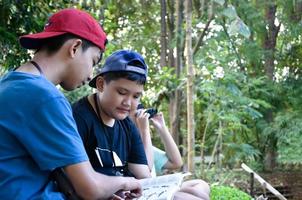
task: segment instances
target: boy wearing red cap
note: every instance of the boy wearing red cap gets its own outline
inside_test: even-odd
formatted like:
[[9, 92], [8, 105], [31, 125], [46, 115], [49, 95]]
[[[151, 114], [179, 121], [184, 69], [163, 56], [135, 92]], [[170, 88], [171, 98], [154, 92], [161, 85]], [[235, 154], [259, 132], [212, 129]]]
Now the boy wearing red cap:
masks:
[[133, 197], [141, 195], [141, 189], [139, 184], [134, 178], [110, 177], [97, 173], [92, 168], [78, 132], [69, 103], [60, 91], [55, 86], [60, 85], [67, 90], [72, 90], [82, 85], [90, 79], [92, 74], [92, 67], [98, 63], [102, 56], [106, 43], [106, 35], [97, 21], [87, 13], [76, 9], [64, 9], [51, 16], [43, 32], [22, 36], [19, 43], [25, 48], [36, 50], [32, 60], [9, 72], [0, 78], [0, 142], [0, 199], [65, 199], [64, 195], [58, 191], [53, 181], [49, 178], [53, 169], [63, 167], [78, 195], [86, 199], [104, 199], [109, 198], [116, 192], [122, 190], [132, 191]]

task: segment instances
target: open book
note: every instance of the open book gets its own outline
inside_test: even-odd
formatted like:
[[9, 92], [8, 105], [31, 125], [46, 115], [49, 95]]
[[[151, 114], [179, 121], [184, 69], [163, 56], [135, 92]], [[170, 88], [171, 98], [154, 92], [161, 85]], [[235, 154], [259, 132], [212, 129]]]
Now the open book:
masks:
[[184, 177], [185, 177], [191, 174], [189, 173], [174, 173], [176, 174], [171, 174], [167, 175], [159, 176], [152, 178], [141, 179], [140, 182], [142, 186], [143, 190], [143, 194], [142, 195], [138, 200], [172, 200], [174, 192], [179, 189]]

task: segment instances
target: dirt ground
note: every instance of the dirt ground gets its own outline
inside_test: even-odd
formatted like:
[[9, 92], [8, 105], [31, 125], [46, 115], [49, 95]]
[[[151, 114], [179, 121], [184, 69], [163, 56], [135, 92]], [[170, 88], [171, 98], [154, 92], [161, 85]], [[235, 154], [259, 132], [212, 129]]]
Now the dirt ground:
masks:
[[260, 174], [262, 177], [263, 178], [273, 186], [288, 186], [290, 192], [293, 196], [294, 197], [290, 198], [287, 199], [302, 200], [302, 171], [275, 171], [271, 173], [262, 173]]
[[[302, 200], [302, 171], [273, 171], [275, 172], [267, 173], [259, 173], [259, 175], [276, 189], [282, 194], [289, 200]], [[259, 193], [263, 194], [260, 185], [256, 179], [255, 181], [255, 187], [254, 191], [259, 194]], [[268, 195], [268, 199], [271, 200], [277, 199], [278, 198], [273, 198], [273, 195]], [[246, 191], [249, 191], [249, 185], [246, 189]]]

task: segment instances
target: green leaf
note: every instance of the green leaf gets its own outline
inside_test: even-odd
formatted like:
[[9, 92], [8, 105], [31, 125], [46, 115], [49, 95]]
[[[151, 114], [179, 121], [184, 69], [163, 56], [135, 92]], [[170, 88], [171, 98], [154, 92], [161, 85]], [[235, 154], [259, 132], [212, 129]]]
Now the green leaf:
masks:
[[239, 26], [239, 33], [246, 38], [249, 38], [251, 34], [249, 27], [241, 20], [240, 19]]
[[223, 10], [222, 14], [229, 18], [231, 20], [233, 20], [237, 18], [238, 16], [236, 10], [234, 6], [231, 5], [227, 7], [227, 8]]
[[245, 109], [248, 114], [254, 119], [260, 118], [264, 116], [261, 114], [261, 113], [254, 109], [250, 107], [246, 107], [246, 109]]
[[228, 29], [228, 33], [231, 35], [240, 34], [246, 38], [249, 38], [251, 33], [250, 32], [249, 28], [244, 23], [238, 16], [235, 20], [233, 20], [229, 28]]
[[225, 0], [214, 0], [214, 2], [215, 2], [222, 6], [223, 4], [224, 6]]
[[242, 93], [238, 87], [234, 84], [229, 84], [227, 87], [230, 92], [234, 95], [237, 96], [241, 96], [242, 94]]

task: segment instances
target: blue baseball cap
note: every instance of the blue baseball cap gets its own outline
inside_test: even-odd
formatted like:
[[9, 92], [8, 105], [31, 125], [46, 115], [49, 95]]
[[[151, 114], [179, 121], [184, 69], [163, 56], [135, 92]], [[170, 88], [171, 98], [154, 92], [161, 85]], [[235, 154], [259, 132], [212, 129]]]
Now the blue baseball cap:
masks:
[[109, 72], [132, 72], [143, 75], [147, 78], [148, 73], [147, 72], [147, 65], [144, 60], [144, 59], [139, 53], [129, 50], [118, 50], [111, 54], [106, 60], [102, 68], [98, 70], [98, 74], [89, 82], [89, 86], [96, 88], [96, 80], [99, 76]]

